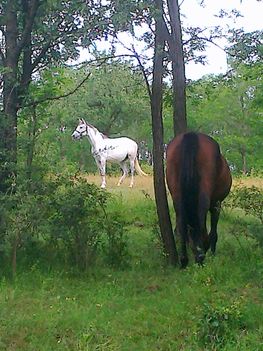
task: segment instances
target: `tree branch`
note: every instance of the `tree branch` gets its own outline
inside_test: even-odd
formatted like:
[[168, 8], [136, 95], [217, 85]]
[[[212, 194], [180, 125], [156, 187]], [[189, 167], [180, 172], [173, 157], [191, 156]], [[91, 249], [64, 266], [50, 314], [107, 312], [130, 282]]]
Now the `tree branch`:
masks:
[[134, 45], [132, 43], [132, 48], [128, 48], [116, 35], [116, 38], [121, 45], [127, 50], [133, 53], [132, 57], [136, 58], [137, 61], [140, 69], [143, 75], [145, 82], [149, 97], [151, 99], [152, 94], [151, 89], [146, 72], [143, 65], [139, 55], [135, 49]]
[[44, 57], [46, 53], [51, 46], [52, 41], [50, 38], [49, 40], [42, 48], [38, 56], [37, 56], [32, 64], [32, 73], [33, 71], [41, 61]]
[[[75, 93], [88, 79], [91, 76], [92, 72], [89, 72], [83, 80], [72, 90], [67, 93], [60, 95], [56, 96], [52, 96], [44, 98], [34, 101], [27, 103], [22, 106], [23, 107], [37, 106], [39, 104], [49, 101], [53, 101], [68, 97], [69, 96]], [[98, 68], [100, 66], [107, 61], [107, 59], [106, 57], [103, 61], [98, 64]]]
[[25, 44], [29, 35], [31, 33], [34, 22], [39, 5], [40, 5], [39, 0], [32, 0], [30, 8], [28, 14], [25, 13], [24, 15], [26, 16], [26, 23], [23, 31], [22, 36], [20, 40], [17, 45], [17, 55], [19, 55]]
[[0, 56], [3, 63], [4, 63], [5, 59], [5, 57], [4, 53], [1, 48], [0, 46]]
[[75, 88], [67, 93], [57, 96], [52, 96], [44, 98], [34, 101], [28, 103], [23, 105], [23, 107], [37, 106], [38, 105], [45, 102], [57, 100], [68, 97], [69, 96], [75, 93], [88, 79], [92, 73], [93, 72], [89, 72], [89, 73]]

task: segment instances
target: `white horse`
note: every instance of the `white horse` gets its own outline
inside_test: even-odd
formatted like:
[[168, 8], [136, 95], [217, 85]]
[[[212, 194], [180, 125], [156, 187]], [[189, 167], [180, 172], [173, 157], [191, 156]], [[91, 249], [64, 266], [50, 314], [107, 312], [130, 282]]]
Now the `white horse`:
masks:
[[106, 188], [106, 161], [119, 164], [123, 172], [123, 174], [118, 182], [118, 186], [120, 186], [128, 173], [128, 168], [127, 163], [130, 162], [131, 178], [130, 187], [133, 187], [134, 183], [134, 170], [136, 170], [139, 175], [144, 176], [148, 175], [142, 171], [138, 162], [137, 155], [138, 146], [136, 142], [126, 137], [114, 138], [108, 138], [97, 129], [83, 119], [80, 119], [78, 125], [72, 135], [73, 139], [81, 139], [84, 135], [88, 138], [91, 145], [92, 146], [91, 151], [99, 169], [102, 181], [101, 188]]

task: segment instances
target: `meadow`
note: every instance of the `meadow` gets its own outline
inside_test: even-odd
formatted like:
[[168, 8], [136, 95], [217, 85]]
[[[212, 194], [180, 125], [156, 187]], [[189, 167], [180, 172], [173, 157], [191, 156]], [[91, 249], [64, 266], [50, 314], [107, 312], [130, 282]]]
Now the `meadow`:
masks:
[[[215, 350], [234, 351], [263, 351], [263, 271], [262, 246], [253, 233], [259, 228], [257, 219], [252, 216], [246, 216], [241, 210], [227, 208], [223, 210], [219, 224], [219, 239], [217, 253], [213, 258], [209, 252], [203, 266], [197, 266], [192, 261], [187, 269], [183, 270], [173, 267], [167, 266], [161, 247], [156, 219], [152, 178], [135, 177], [135, 189], [128, 189], [128, 179], [119, 189], [116, 185], [118, 179], [111, 176], [108, 180], [108, 189], [113, 195], [108, 205], [108, 212], [115, 211], [126, 219], [125, 236], [128, 250], [125, 264], [113, 267], [99, 262], [86, 271], [81, 273], [68, 269], [44, 269], [36, 262], [27, 270], [20, 269], [13, 281], [5, 277], [0, 278], [0, 351], [52, 351], [56, 350], [71, 351], [145, 351], [169, 350], [176, 351], [211, 351]], [[263, 189], [263, 179], [249, 179], [235, 180], [249, 186], [255, 185]], [[98, 185], [100, 181], [98, 176], [88, 175], [87, 180]]]

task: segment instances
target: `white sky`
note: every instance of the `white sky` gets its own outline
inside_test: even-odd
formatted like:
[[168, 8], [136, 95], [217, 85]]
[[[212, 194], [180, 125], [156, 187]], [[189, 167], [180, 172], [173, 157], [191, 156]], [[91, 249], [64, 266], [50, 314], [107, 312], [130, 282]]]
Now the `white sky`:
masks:
[[[210, 27], [217, 25], [225, 26], [230, 25], [231, 27], [244, 28], [245, 32], [249, 32], [263, 29], [263, 1], [259, 2], [255, 0], [204, 0], [204, 7], [199, 6], [200, 0], [178, 0], [181, 5], [181, 19], [183, 22], [184, 26], [197, 26], [201, 28]], [[207, 49], [206, 53], [208, 62], [205, 66], [200, 64], [190, 63], [186, 65], [186, 77], [193, 80], [201, 78], [204, 75], [214, 73], [214, 74], [225, 73], [227, 69], [227, 65], [225, 52], [216, 46], [211, 44]], [[236, 8], [245, 17], [238, 17], [234, 24], [231, 20], [224, 20], [214, 17], [222, 9], [228, 11]], [[81, 50], [78, 62], [81, 62], [87, 59], [89, 55], [86, 50]], [[127, 34], [123, 33], [118, 36], [125, 44], [129, 45], [130, 40]], [[97, 47], [102, 50], [108, 48], [110, 43], [100, 42]], [[226, 46], [226, 42], [222, 40], [223, 41], [217, 43], [222, 47]], [[118, 54], [126, 52], [122, 47], [117, 52]], [[137, 51], [141, 51], [139, 47]]]
[[[205, 7], [203, 8], [199, 6], [197, 0], [184, 0], [184, 1], [181, 7], [181, 13], [185, 15], [186, 19], [182, 17], [183, 22], [192, 26], [198, 26], [203, 27], [216, 25], [220, 23], [220, 19], [215, 18], [213, 15], [219, 13], [220, 9], [229, 10], [234, 8], [240, 11], [244, 17], [239, 17], [234, 25], [237, 28], [242, 28], [247, 32], [263, 29], [263, 2], [258, 2], [255, 0], [243, 0], [240, 4], [240, 0], [205, 0]], [[197, 79], [206, 74], [215, 73], [213, 74], [225, 73], [227, 69], [226, 56], [223, 50], [220, 49], [213, 45], [211, 45], [207, 51], [208, 60], [208, 64], [204, 66], [200, 64], [189, 63], [186, 67], [186, 77], [192, 79]], [[221, 43], [224, 47], [224, 42]]]

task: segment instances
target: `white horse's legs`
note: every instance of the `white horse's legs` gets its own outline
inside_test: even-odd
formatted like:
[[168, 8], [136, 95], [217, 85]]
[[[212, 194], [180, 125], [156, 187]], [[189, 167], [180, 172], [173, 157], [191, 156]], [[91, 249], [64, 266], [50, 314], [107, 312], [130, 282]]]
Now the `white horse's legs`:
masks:
[[122, 184], [128, 173], [128, 171], [127, 164], [124, 162], [120, 162], [120, 166], [123, 172], [123, 174], [119, 180], [117, 186], [120, 186]]
[[102, 159], [96, 159], [96, 162], [98, 166], [100, 172], [101, 178], [101, 188], [106, 188], [106, 160]]
[[135, 163], [135, 159], [130, 159], [130, 163], [131, 175], [131, 179], [129, 187], [132, 188], [134, 184], [134, 179]]

